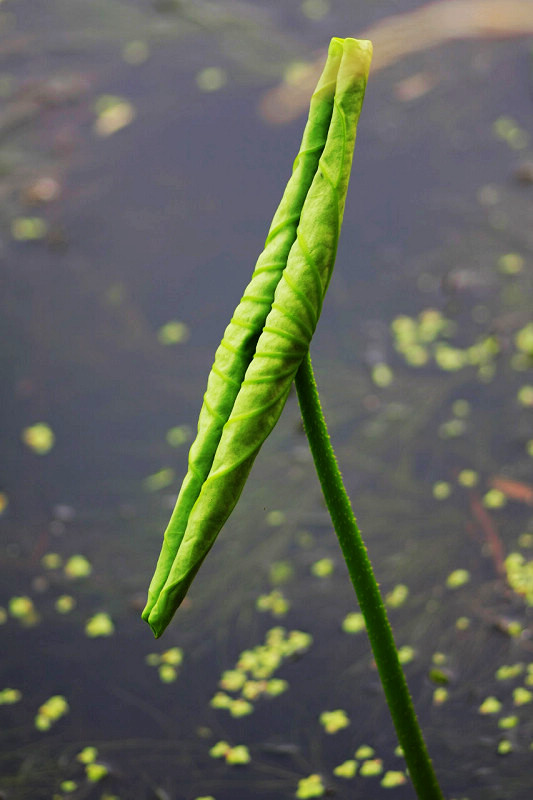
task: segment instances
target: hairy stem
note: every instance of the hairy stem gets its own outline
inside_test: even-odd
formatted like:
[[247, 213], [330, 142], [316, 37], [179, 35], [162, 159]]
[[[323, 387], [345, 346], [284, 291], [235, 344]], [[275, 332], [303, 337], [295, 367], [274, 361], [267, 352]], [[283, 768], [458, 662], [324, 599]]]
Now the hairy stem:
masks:
[[411, 779], [420, 800], [444, 800], [424, 741], [401, 665], [386, 611], [371, 564], [348, 497], [330, 440], [315, 381], [309, 352], [301, 364], [295, 380], [302, 417], [325, 500], [333, 523], [366, 626], [375, 660], [398, 738], [403, 750]]

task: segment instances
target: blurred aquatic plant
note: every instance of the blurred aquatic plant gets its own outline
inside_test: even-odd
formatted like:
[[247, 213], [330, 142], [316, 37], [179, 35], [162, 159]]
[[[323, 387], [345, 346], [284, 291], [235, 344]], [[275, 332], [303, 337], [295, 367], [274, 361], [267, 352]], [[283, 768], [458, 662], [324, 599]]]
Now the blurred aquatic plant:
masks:
[[[308, 351], [332, 272], [343, 215], [358, 121], [363, 101], [373, 48], [369, 41], [333, 38], [325, 67], [311, 100], [309, 116], [293, 171], [249, 284], [217, 350], [199, 418], [198, 433], [189, 453], [189, 467], [167, 530], [143, 615], [157, 638], [164, 632], [240, 495], [260, 447], [277, 422], [295, 380], [304, 425], [325, 498], [360, 606], [387, 700], [416, 792], [425, 800], [441, 800], [442, 796], [423, 740], [401, 665], [413, 657], [412, 647], [397, 650], [377, 583], [343, 483], [324, 419]], [[226, 674], [220, 685], [242, 692], [237, 700], [220, 691], [212, 700], [212, 706], [229, 708], [234, 717], [252, 712], [251, 701], [269, 685], [267, 679], [284, 654], [270, 651], [264, 669], [255, 669], [256, 653], [244, 654], [236, 671], [250, 670], [259, 683]], [[322, 796], [324, 790], [318, 775], [299, 781], [298, 797]], [[343, 711], [324, 712], [320, 721], [331, 733], [350, 723]], [[374, 776], [383, 772], [381, 759], [364, 762], [359, 773]], [[333, 566], [327, 558], [315, 564], [315, 575], [329, 575]], [[441, 326], [441, 319], [430, 320], [428, 338], [434, 338]], [[423, 334], [429, 323], [424, 318], [420, 327]]]

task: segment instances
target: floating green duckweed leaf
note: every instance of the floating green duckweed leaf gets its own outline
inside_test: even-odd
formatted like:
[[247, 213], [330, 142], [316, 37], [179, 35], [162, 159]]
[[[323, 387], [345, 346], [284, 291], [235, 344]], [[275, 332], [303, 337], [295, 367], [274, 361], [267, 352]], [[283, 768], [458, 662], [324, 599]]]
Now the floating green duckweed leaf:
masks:
[[383, 771], [383, 764], [382, 759], [377, 758], [364, 761], [361, 765], [359, 771], [360, 776], [365, 777], [371, 777], [380, 775]]
[[477, 472], [473, 470], [469, 469], [465, 469], [460, 471], [457, 478], [458, 482], [463, 486], [467, 488], [471, 488], [477, 485], [479, 480], [479, 476]]
[[85, 632], [87, 636], [91, 638], [111, 636], [114, 632], [114, 624], [109, 615], [105, 612], [99, 612], [88, 620], [85, 626]]
[[470, 581], [470, 574], [468, 570], [464, 569], [458, 569], [451, 572], [448, 576], [446, 580], [446, 585], [448, 589], [457, 589], [463, 586]]
[[66, 780], [61, 782], [60, 787], [61, 791], [66, 793], [70, 793], [74, 792], [78, 788], [78, 784], [73, 780]]
[[508, 716], [501, 718], [498, 722], [498, 727], [502, 729], [511, 729], [516, 727], [519, 723], [519, 719], [517, 715]]
[[232, 717], [239, 718], [250, 714], [254, 711], [254, 706], [244, 698], [240, 697], [242, 698], [233, 699], [229, 705], [228, 709]]
[[533, 606], [533, 560], [527, 561], [521, 553], [513, 552], [507, 556], [504, 563], [507, 575], [507, 580], [510, 587], [518, 594], [524, 597], [526, 602], [529, 606]]
[[471, 412], [471, 404], [466, 400], [461, 398], [454, 401], [452, 405], [452, 411], [455, 416], [461, 418], [465, 418], [469, 416]]
[[235, 765], [242, 765], [248, 763], [251, 759], [248, 748], [244, 745], [238, 745], [233, 747], [226, 741], [223, 740], [216, 743], [209, 751], [209, 755], [213, 758], [224, 758], [228, 764]]
[[233, 698], [232, 698], [224, 692], [217, 692], [213, 697], [210, 702], [211, 707], [218, 709], [230, 709], [233, 702]]
[[7, 508], [9, 504], [9, 500], [7, 495], [4, 491], [0, 491], [0, 515], [2, 515]]
[[467, 426], [464, 420], [458, 419], [452, 419], [442, 423], [439, 427], [438, 432], [440, 437], [445, 439], [448, 438], [456, 438], [464, 434], [467, 430]]
[[227, 742], [223, 740], [221, 740], [214, 745], [209, 751], [209, 755], [213, 758], [221, 758], [225, 757], [226, 753], [231, 749], [231, 745]]
[[533, 548], [533, 533], [527, 532], [521, 534], [518, 540], [519, 546], [523, 548]]
[[338, 777], [349, 779], [353, 778], [356, 775], [358, 764], [357, 760], [351, 759], [346, 761], [334, 768], [333, 773]]
[[189, 328], [185, 323], [174, 320], [166, 323], [159, 329], [158, 334], [159, 342], [164, 345], [173, 345], [185, 342], [189, 337]]
[[497, 751], [499, 755], [506, 755], [512, 752], [513, 748], [512, 742], [506, 739], [504, 739], [499, 742], [498, 746]]
[[85, 771], [87, 779], [90, 783], [97, 783], [107, 776], [109, 774], [109, 770], [107, 766], [100, 763], [94, 762], [86, 765], [85, 767]]
[[130, 124], [135, 118], [136, 114], [133, 105], [127, 100], [120, 97], [109, 95], [102, 95], [96, 101], [94, 107], [97, 118], [94, 124], [94, 131], [98, 136], [105, 137], [112, 135]]
[[158, 669], [158, 672], [160, 679], [163, 683], [170, 683], [175, 682], [178, 676], [178, 673], [175, 667], [169, 664], [161, 664]]
[[10, 599], [8, 605], [9, 614], [20, 622], [25, 627], [31, 627], [35, 625], [39, 622], [40, 618], [36, 610], [33, 602], [31, 598], [27, 596], [15, 596]]
[[503, 507], [506, 503], [507, 499], [504, 493], [498, 489], [494, 488], [486, 492], [482, 499], [483, 505], [488, 508], [493, 509], [499, 508]]
[[519, 663], [512, 665], [502, 665], [496, 670], [495, 676], [497, 680], [509, 680], [517, 677], [523, 673], [525, 667], [523, 663]]
[[166, 434], [166, 440], [169, 445], [173, 447], [179, 447], [191, 439], [191, 428], [187, 425], [179, 425], [181, 426], [176, 426], [169, 429]]
[[533, 699], [533, 692], [523, 687], [516, 687], [513, 691], [513, 705], [518, 706], [524, 705], [530, 703]]
[[89, 576], [92, 572], [92, 566], [88, 560], [82, 555], [77, 554], [70, 557], [67, 561], [64, 567], [64, 571], [66, 576], [71, 579], [83, 578]]
[[405, 773], [398, 771], [387, 771], [383, 777], [381, 781], [381, 785], [385, 788], [394, 788], [405, 784], [407, 780]]
[[44, 238], [48, 231], [48, 226], [45, 220], [40, 217], [16, 217], [11, 224], [11, 234], [14, 240], [19, 241], [36, 241]]
[[164, 651], [161, 655], [161, 661], [166, 664], [169, 664], [175, 666], [180, 666], [183, 661], [183, 651], [180, 647], [175, 646]]
[[145, 489], [150, 492], [155, 492], [160, 490], [166, 488], [174, 482], [175, 476], [174, 470], [170, 468], [164, 468], [146, 477], [143, 482]]
[[362, 744], [364, 745], [359, 746], [354, 755], [356, 759], [365, 760], [371, 759], [375, 754], [375, 750], [371, 746]]
[[222, 675], [219, 684], [222, 688], [228, 691], [239, 691], [243, 686], [246, 681], [246, 672], [239, 670], [226, 670]]
[[300, 800], [306, 800], [309, 798], [322, 797], [325, 793], [325, 788], [320, 775], [318, 774], [313, 774], [305, 778], [303, 778], [298, 781], [298, 786], [295, 795]]
[[240, 745], [233, 747], [226, 753], [225, 758], [227, 763], [231, 765], [242, 765], [246, 764], [250, 762], [251, 758], [248, 748], [244, 745]]
[[529, 385], [525, 385], [520, 388], [517, 395], [517, 399], [520, 405], [527, 407], [533, 407], [533, 386]]
[[58, 695], [54, 695], [47, 700], [44, 704], [39, 707], [38, 712], [35, 718], [35, 726], [39, 731], [48, 731], [52, 725], [69, 712], [69, 706], [67, 701], [64, 696]]
[[436, 688], [433, 693], [433, 705], [438, 706], [442, 705], [447, 701], [449, 694], [448, 690], [442, 686]]
[[408, 645], [402, 645], [398, 650], [398, 657], [401, 664], [404, 665], [410, 663], [414, 659], [415, 655], [415, 651], [413, 647]]
[[211, 796], [199, 796], [194, 799], [196, 800], [215, 800], [215, 797], [210, 795]]
[[435, 361], [438, 367], [445, 371], [456, 371], [462, 369], [468, 362], [468, 357], [465, 352], [457, 348], [452, 347], [446, 344], [438, 344], [435, 348], [434, 355]]
[[515, 275], [520, 273], [524, 268], [524, 257], [517, 253], [508, 253], [499, 257], [497, 265], [500, 272], [507, 275]]
[[49, 552], [44, 555], [41, 560], [41, 564], [45, 569], [49, 569], [51, 570], [60, 568], [63, 564], [63, 560], [61, 556], [57, 553]]
[[342, 623], [342, 628], [345, 633], [356, 634], [365, 630], [366, 626], [363, 615], [359, 612], [350, 612], [344, 619]]
[[251, 280], [216, 353], [198, 424], [198, 434], [189, 452], [189, 468], [170, 521], [143, 615], [159, 637], [170, 621], [222, 527], [237, 502], [258, 451], [281, 414], [295, 376], [308, 350], [332, 271], [344, 207], [358, 119], [362, 104], [371, 56], [371, 44], [350, 39], [332, 39], [327, 62], [311, 102], [309, 118], [293, 172]]
[[450, 496], [452, 489], [451, 485], [447, 482], [443, 481], [439, 481], [434, 483], [432, 491], [435, 499], [440, 500], [445, 500]]
[[22, 439], [25, 444], [38, 455], [45, 455], [53, 448], [55, 441], [55, 436], [50, 426], [43, 422], [41, 422], [25, 428], [22, 432]]
[[533, 322], [530, 322], [521, 329], [515, 334], [515, 343], [517, 348], [522, 352], [529, 356], [533, 356]]
[[213, 66], [202, 69], [196, 76], [196, 83], [199, 89], [203, 92], [212, 92], [217, 91], [227, 84], [227, 74], [222, 68]]
[[381, 388], [386, 388], [394, 381], [394, 375], [392, 369], [385, 363], [378, 363], [373, 366], [371, 374], [372, 380], [377, 387]]
[[333, 561], [329, 558], [322, 558], [314, 563], [311, 567], [311, 573], [317, 577], [323, 578], [328, 577], [333, 573], [334, 569], [334, 565]]
[[283, 693], [287, 690], [289, 685], [287, 681], [283, 679], [273, 678], [267, 681], [264, 690], [265, 692], [272, 697], [276, 697]]
[[464, 631], [468, 629], [470, 627], [471, 621], [468, 617], [459, 617], [456, 621], [456, 628], [460, 631]]
[[261, 612], [271, 612], [276, 617], [282, 617], [287, 613], [290, 607], [290, 603], [284, 595], [279, 589], [275, 589], [268, 594], [261, 595], [257, 598], [256, 605], [257, 610]]
[[429, 678], [433, 683], [445, 685], [449, 683], [450, 679], [449, 674], [441, 669], [436, 667], [435, 667], [429, 670]]
[[323, 727], [326, 733], [333, 734], [347, 727], [351, 723], [345, 711], [340, 709], [332, 711], [325, 711], [320, 714], [319, 719], [320, 723]]
[[11, 688], [8, 687], [0, 691], [0, 705], [11, 705], [19, 702], [22, 697], [22, 693], [20, 690]]
[[98, 756], [98, 751], [96, 747], [91, 746], [87, 746], [81, 751], [77, 754], [76, 758], [80, 763], [85, 764], [89, 764], [94, 762]]
[[287, 561], [276, 561], [271, 564], [269, 570], [269, 579], [271, 584], [276, 585], [282, 584], [288, 582], [293, 577], [294, 571], [292, 565]]
[[502, 707], [502, 703], [494, 696], [488, 696], [483, 702], [479, 708], [479, 713], [486, 715], [499, 713]]
[[398, 584], [393, 590], [386, 595], [385, 600], [388, 607], [393, 608], [398, 608], [402, 606], [405, 602], [409, 594], [409, 590], [407, 586], [403, 584]]
[[286, 516], [284, 512], [279, 510], [271, 510], [266, 516], [266, 523], [271, 527], [279, 527], [284, 524], [286, 520]]
[[66, 614], [71, 612], [75, 608], [76, 604], [75, 598], [70, 595], [63, 594], [65, 595], [61, 595], [56, 599], [55, 604], [56, 611], [61, 614]]

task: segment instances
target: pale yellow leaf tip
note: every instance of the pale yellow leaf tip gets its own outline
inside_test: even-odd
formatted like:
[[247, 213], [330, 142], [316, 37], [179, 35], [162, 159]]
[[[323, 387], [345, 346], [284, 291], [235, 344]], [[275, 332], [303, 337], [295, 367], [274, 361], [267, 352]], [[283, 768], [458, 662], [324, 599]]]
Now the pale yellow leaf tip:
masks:
[[356, 78], [362, 77], [367, 80], [373, 53], [373, 46], [370, 40], [347, 38], [344, 41], [344, 54], [348, 61], [352, 76]]

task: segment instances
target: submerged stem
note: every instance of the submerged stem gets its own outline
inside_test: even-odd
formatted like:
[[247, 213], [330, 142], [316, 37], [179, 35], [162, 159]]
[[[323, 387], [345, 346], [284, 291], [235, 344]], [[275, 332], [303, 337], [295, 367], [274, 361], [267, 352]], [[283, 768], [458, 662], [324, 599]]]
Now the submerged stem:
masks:
[[402, 668], [386, 611], [372, 567], [347, 494], [330, 440], [313, 373], [310, 356], [308, 352], [297, 373], [295, 382], [306, 433], [326, 502], [364, 619], [377, 667], [398, 738], [403, 750], [411, 779], [420, 800], [444, 800], [436, 777], [425, 744]]

